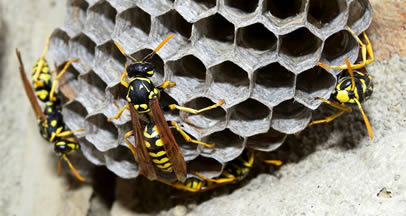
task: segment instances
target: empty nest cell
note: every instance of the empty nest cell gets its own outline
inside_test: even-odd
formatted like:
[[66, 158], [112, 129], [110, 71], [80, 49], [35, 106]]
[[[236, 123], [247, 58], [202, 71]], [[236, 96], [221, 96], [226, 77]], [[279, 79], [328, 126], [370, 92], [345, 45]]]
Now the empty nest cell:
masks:
[[283, 101], [293, 97], [294, 91], [294, 84], [295, 78], [294, 74], [281, 65], [277, 61], [261, 68], [254, 72], [255, 78], [255, 85], [253, 89], [253, 97], [256, 98], [269, 106], [274, 106], [278, 104]]
[[246, 48], [250, 48], [261, 51], [270, 50], [276, 50], [276, 46], [277, 40], [276, 36], [262, 24], [260, 23], [257, 23], [238, 29], [237, 34], [237, 45]]
[[[62, 110], [64, 118], [64, 119], [68, 119], [71, 121], [66, 121], [66, 123], [70, 130], [74, 130], [79, 129], [81, 128], [86, 129], [86, 125], [85, 118], [86, 117], [88, 113], [86, 109], [82, 104], [77, 101], [72, 101], [64, 106]], [[84, 133], [79, 133], [79, 135], [83, 134]], [[83, 132], [86, 133], [87, 131]]]
[[79, 62], [82, 67], [81, 69], [81, 73], [84, 73], [88, 71], [92, 66], [95, 54], [95, 50], [96, 44], [88, 37], [85, 34], [81, 33], [80, 34], [71, 39], [69, 44], [70, 48], [71, 56], [74, 58], [78, 58]]
[[214, 158], [221, 163], [227, 162], [232, 160], [239, 156], [243, 152], [245, 142], [244, 138], [234, 133], [228, 128], [221, 131], [215, 132], [211, 134], [204, 139], [208, 143], [215, 143], [215, 149], [210, 149], [206, 148], [202, 150], [202, 155], [206, 157]]
[[355, 0], [350, 4], [349, 9], [349, 15], [347, 23], [348, 26], [353, 27], [354, 24], [364, 16], [366, 12], [370, 5], [368, 0]]
[[291, 99], [281, 103], [275, 107], [274, 106], [272, 120], [271, 125], [272, 123], [272, 128], [282, 133], [293, 134], [304, 129], [310, 121], [312, 111], [293, 99]]
[[178, 87], [185, 88], [185, 91], [193, 91], [197, 87], [205, 82], [206, 76], [206, 67], [198, 58], [193, 55], [187, 55], [175, 61], [171, 61], [167, 63], [168, 69], [172, 74], [172, 80], [176, 82]]
[[69, 0], [68, 3], [67, 7], [67, 11], [68, 19], [66, 19], [67, 24], [66, 22], [65, 24], [69, 26], [69, 30], [71, 34], [71, 35], [75, 35], [80, 32], [82, 31], [86, 21], [87, 14], [87, 10], [89, 6], [89, 4], [84, 0]]
[[317, 37], [311, 33], [308, 29], [303, 27], [288, 34], [281, 37], [281, 45], [280, 52], [288, 56], [294, 57], [298, 57], [307, 55], [315, 52], [321, 45], [322, 41]]
[[100, 1], [89, 8], [88, 17], [89, 15], [88, 21], [92, 27], [88, 26], [87, 31], [88, 35], [98, 44], [99, 44], [109, 39], [109, 35], [110, 36], [114, 29], [115, 23], [115, 19], [117, 12], [107, 1]]
[[[69, 56], [69, 42], [70, 38], [66, 32], [62, 30], [58, 29], [57, 29], [52, 33], [52, 37], [50, 40], [50, 51], [53, 57], [57, 63], [61, 63], [68, 60]], [[64, 52], [60, 51], [64, 49]], [[45, 42], [44, 45], [45, 47]]]
[[316, 107], [322, 102], [313, 98], [318, 97], [329, 98], [332, 88], [334, 88], [336, 81], [335, 77], [324, 69], [320, 67], [315, 67], [305, 71], [298, 75], [296, 85], [296, 98], [300, 99], [304, 103], [309, 107], [313, 109], [318, 108]]
[[[199, 114], [198, 115], [190, 114], [186, 117], [184, 121], [197, 127], [203, 129], [209, 129], [219, 122], [224, 122], [225, 120], [226, 114], [225, 110], [221, 107], [217, 107], [217, 108], [206, 111]], [[185, 106], [188, 107], [196, 109], [200, 109], [213, 105], [218, 102], [214, 102], [208, 98], [204, 97], [198, 97], [186, 103]]]
[[125, 42], [123, 43], [134, 44], [139, 43], [139, 41], [146, 41], [151, 30], [151, 17], [148, 13], [137, 7], [133, 7], [135, 8], [130, 8], [124, 11], [118, 15], [117, 19], [117, 23], [115, 31], [115, 35], [119, 35], [117, 36], [120, 37], [120, 43]]
[[113, 82], [118, 82], [122, 73], [124, 72], [124, 65], [126, 61], [126, 57], [121, 54], [121, 53], [111, 40], [96, 47], [96, 54], [94, 70], [102, 80], [108, 84], [108, 85]]
[[88, 107], [89, 111], [92, 112], [97, 109], [100, 104], [105, 100], [105, 90], [107, 86], [105, 82], [93, 71], [90, 71], [90, 72], [80, 77], [80, 84], [81, 88], [80, 92], [80, 97], [84, 99], [80, 100], [86, 107]]
[[187, 164], [189, 174], [191, 172], [198, 172], [209, 178], [213, 178], [218, 176], [221, 173], [223, 165], [215, 159], [200, 156], [195, 159], [191, 161]]
[[303, 12], [305, 8], [306, 0], [282, 0], [284, 1], [276, 0], [265, 0], [264, 2], [264, 6], [263, 8], [264, 12], [268, 12], [268, 11], [274, 16], [281, 19], [285, 19], [296, 16]]
[[107, 168], [113, 172], [117, 175], [123, 178], [134, 178], [138, 176], [138, 165], [134, 162], [134, 158], [131, 152], [127, 147], [121, 146], [117, 146], [116, 148], [112, 149], [105, 154], [106, 164]]
[[315, 26], [319, 28], [321, 28], [326, 24], [330, 23], [331, 22], [342, 13], [345, 11], [347, 4], [346, 5], [346, 0], [328, 0], [330, 1], [322, 0], [310, 0], [309, 5], [308, 17], [308, 21]]
[[268, 132], [251, 136], [247, 138], [247, 147], [256, 149], [256, 150], [269, 152], [275, 150], [282, 145], [288, 135], [285, 134], [277, 131], [271, 128], [270, 128]]
[[248, 136], [267, 131], [269, 129], [270, 125], [269, 121], [270, 109], [266, 106], [260, 102], [254, 99], [250, 98], [236, 105], [232, 108], [231, 115], [228, 124], [230, 130], [244, 137]]
[[196, 28], [197, 31], [203, 36], [215, 41], [223, 43], [233, 43], [234, 39], [234, 25], [231, 23], [221, 15], [220, 14], [216, 14], [209, 17], [203, 19], [199, 21], [195, 24]]
[[247, 72], [237, 65], [230, 61], [226, 61], [209, 69], [209, 73], [210, 73], [212, 77], [212, 81], [210, 89], [216, 97], [218, 99], [226, 99], [226, 106], [230, 106], [243, 100], [245, 96], [248, 97], [249, 93], [249, 80]]
[[328, 61], [324, 64], [333, 65], [339, 65], [344, 64], [344, 58], [349, 58], [358, 54], [358, 44], [356, 40], [351, 33], [346, 30], [342, 30], [330, 36], [325, 42], [324, 47], [322, 53], [322, 59]]
[[86, 120], [89, 124], [89, 128], [88, 135], [86, 135], [86, 139], [93, 143], [98, 150], [103, 152], [116, 147], [118, 146], [117, 140], [118, 136], [118, 132], [116, 127], [110, 122], [107, 122], [107, 117], [103, 114], [93, 114], [95, 115], [88, 116]]
[[244, 0], [225, 0], [224, 2], [226, 6], [231, 8], [243, 14], [250, 13], [254, 12], [258, 6], [258, 0], [248, 0], [250, 1]]
[[177, 33], [175, 34], [180, 35], [186, 39], [189, 39], [191, 35], [192, 27], [192, 23], [187, 22], [176, 10], [172, 10], [158, 17], [157, 18], [160, 23], [170, 32]]

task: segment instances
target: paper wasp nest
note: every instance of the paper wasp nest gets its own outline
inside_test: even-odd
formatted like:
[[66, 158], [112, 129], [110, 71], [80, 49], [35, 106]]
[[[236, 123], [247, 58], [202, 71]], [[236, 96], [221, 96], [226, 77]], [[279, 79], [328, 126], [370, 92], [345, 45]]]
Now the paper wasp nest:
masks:
[[288, 134], [292, 134], [304, 129], [311, 119], [313, 110], [317, 109], [321, 102], [313, 99], [317, 96], [328, 98], [335, 85], [339, 71], [327, 71], [314, 65], [320, 60], [331, 65], [343, 64], [344, 56], [355, 62], [359, 52], [359, 45], [345, 28], [347, 24], [358, 34], [367, 29], [372, 19], [372, 10], [368, 0], [252, 0], [248, 1], [236, 0], [137, 0], [70, 0], [68, 4], [66, 24], [53, 33], [50, 49], [58, 64], [70, 58], [79, 58], [81, 62], [73, 64], [66, 77], [65, 85], [70, 86], [76, 97], [65, 105], [63, 113], [70, 129], [85, 128], [86, 132], [80, 138], [83, 153], [91, 163], [106, 166], [120, 177], [131, 178], [138, 176], [138, 167], [123, 139], [123, 134], [130, 130], [130, 117], [128, 111], [117, 121], [109, 124], [106, 119], [115, 115], [120, 107], [126, 104], [125, 97], [126, 89], [119, 83], [126, 59], [113, 44], [113, 40], [118, 41], [126, 51], [139, 59], [149, 53], [170, 33], [176, 33], [175, 37], [164, 46], [152, 60], [157, 69], [152, 81], [159, 86], [164, 78], [176, 81], [176, 86], [161, 93], [161, 105], [167, 105], [173, 103], [198, 108], [216, 103], [223, 98], [227, 103], [220, 108], [196, 116], [172, 111], [166, 114], [167, 120], [177, 120], [188, 133], [197, 139], [216, 144], [215, 150], [205, 149], [186, 142], [174, 131], [189, 167], [205, 163], [203, 169], [217, 176], [225, 163], [237, 157], [247, 147], [263, 151], [272, 151], [281, 145]]

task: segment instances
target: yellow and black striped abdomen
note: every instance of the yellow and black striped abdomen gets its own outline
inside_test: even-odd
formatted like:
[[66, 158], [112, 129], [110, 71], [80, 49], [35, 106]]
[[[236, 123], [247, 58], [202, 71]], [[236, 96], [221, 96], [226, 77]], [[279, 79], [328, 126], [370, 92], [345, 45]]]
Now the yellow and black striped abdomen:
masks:
[[166, 151], [165, 152], [164, 144], [166, 144], [166, 140], [160, 136], [156, 126], [153, 121], [151, 121], [145, 126], [144, 133], [144, 141], [147, 148], [148, 149], [148, 153], [155, 167], [159, 170], [164, 172], [168, 172], [172, 173], [173, 172], [173, 168]]
[[373, 91], [372, 77], [366, 74], [360, 72], [354, 71], [354, 75], [355, 87], [354, 91], [352, 91], [352, 82], [351, 77], [344, 77], [340, 79], [335, 89], [332, 94], [331, 99], [338, 102], [342, 104], [352, 104], [357, 103], [353, 100], [356, 99], [361, 103], [369, 98]]
[[31, 77], [36, 96], [42, 101], [45, 102], [49, 100], [49, 96], [52, 86], [52, 76], [49, 70], [49, 68], [48, 63], [44, 60], [39, 59], [35, 64], [32, 70], [32, 75]]

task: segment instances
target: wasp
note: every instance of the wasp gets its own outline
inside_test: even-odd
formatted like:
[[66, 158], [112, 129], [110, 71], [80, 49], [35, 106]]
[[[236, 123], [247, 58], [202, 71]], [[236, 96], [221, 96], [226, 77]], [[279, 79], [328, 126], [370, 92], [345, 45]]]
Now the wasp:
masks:
[[[237, 183], [245, 179], [249, 172], [253, 166], [255, 161], [255, 152], [251, 150], [245, 150], [240, 156], [226, 164], [224, 169], [220, 176], [212, 179], [208, 178], [197, 172], [192, 173], [200, 178], [193, 177], [189, 178], [183, 183], [178, 181], [173, 183], [160, 179], [157, 180], [174, 188], [191, 192], [203, 192], [217, 188], [224, 185], [233, 183]], [[277, 166], [281, 166], [282, 162], [278, 160], [264, 160], [265, 163], [273, 164]]]
[[[19, 69], [24, 89], [32, 107], [35, 115], [38, 119], [38, 124], [42, 137], [51, 143], [54, 143], [54, 150], [59, 157], [57, 168], [58, 175], [60, 175], [61, 169], [61, 163], [62, 159], [66, 161], [76, 178], [81, 181], [85, 181], [85, 179], [80, 176], [70, 161], [68, 156], [80, 148], [80, 146], [73, 137], [68, 137], [77, 132], [84, 131], [80, 129], [72, 131], [66, 129], [61, 111], [62, 107], [60, 100], [55, 97], [53, 100], [47, 95], [48, 100], [44, 100], [45, 106], [42, 111], [36, 97], [41, 100], [44, 99], [41, 95], [37, 95], [38, 91], [34, 92], [26, 75], [20, 53], [17, 49], [16, 52], [17, 58], [19, 62]], [[44, 79], [46, 73], [42, 73], [45, 67], [41, 67], [39, 73], [41, 74], [37, 80], [38, 82], [47, 81], [45, 83], [52, 85], [52, 79]], [[39, 63], [37, 61], [35, 68], [40, 64], [46, 65], [40, 58]]]
[[[111, 121], [119, 118], [125, 109], [129, 109], [131, 114], [132, 124], [133, 129], [124, 135], [125, 140], [136, 160], [140, 165], [142, 174], [151, 180], [157, 179], [157, 175], [155, 168], [159, 171], [165, 173], [175, 173], [177, 180], [183, 182], [186, 178], [186, 165], [182, 154], [170, 129], [159, 104], [159, 91], [169, 87], [173, 87], [177, 83], [166, 80], [160, 85], [155, 87], [149, 77], [153, 76], [154, 72], [154, 65], [148, 62], [160, 48], [172, 38], [174, 34], [167, 37], [149, 54], [139, 61], [125, 52], [119, 43], [114, 42], [121, 53], [133, 62], [125, 65], [125, 70], [120, 79], [121, 84], [127, 88], [127, 92], [126, 99], [128, 103], [120, 109], [115, 117], [108, 118], [107, 121]], [[166, 107], [170, 110], [176, 109], [195, 114], [215, 108], [223, 104], [225, 100], [221, 100], [220, 102], [211, 106], [198, 110], [193, 109], [172, 104]], [[170, 121], [169, 124], [174, 127], [183, 137], [186, 141], [202, 145], [208, 147], [213, 147], [213, 144], [206, 143], [193, 139], [185, 132], [181, 128], [175, 121]], [[137, 147], [136, 149], [127, 138], [135, 135]], [[146, 123], [143, 131], [140, 119], [144, 120]], [[129, 82], [124, 80], [128, 76]]]

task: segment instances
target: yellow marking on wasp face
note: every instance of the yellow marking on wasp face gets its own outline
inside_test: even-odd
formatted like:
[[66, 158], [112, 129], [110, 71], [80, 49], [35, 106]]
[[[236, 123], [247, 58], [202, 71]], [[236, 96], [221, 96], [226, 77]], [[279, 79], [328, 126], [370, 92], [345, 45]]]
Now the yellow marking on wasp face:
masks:
[[349, 101], [350, 99], [347, 91], [338, 91], [337, 94], [336, 99], [341, 103], [345, 103]]
[[139, 109], [140, 105], [136, 104], [135, 106], [134, 104], [134, 107], [137, 111]]
[[158, 164], [163, 164], [169, 161], [170, 160], [166, 157], [161, 159], [160, 160], [156, 159], [151, 160], [153, 161], [153, 163]]
[[160, 157], [166, 154], [166, 152], [164, 151], [159, 151], [158, 153], [151, 152], [147, 153], [152, 157], [156, 157], [154, 158], [159, 157]]
[[153, 73], [153, 71], [148, 71], [147, 74], [152, 75]]
[[171, 165], [171, 163], [167, 163], [165, 164], [161, 165], [157, 165], [155, 166], [161, 169], [165, 169], [170, 167]]
[[57, 121], [56, 120], [52, 120], [50, 124], [53, 128], [54, 127], [57, 125]]
[[144, 110], [148, 108], [148, 105], [146, 104], [141, 104], [140, 107], [144, 109]]
[[144, 143], [147, 148], [151, 148], [151, 145], [148, 141], [144, 140]]
[[160, 147], [164, 145], [164, 141], [163, 143], [162, 139], [158, 139], [157, 141], [156, 139], [155, 145]]
[[48, 94], [49, 93], [45, 90], [40, 90], [42, 91], [37, 91], [36, 94], [36, 96], [40, 98], [41, 100], [45, 100], [47, 98]]

